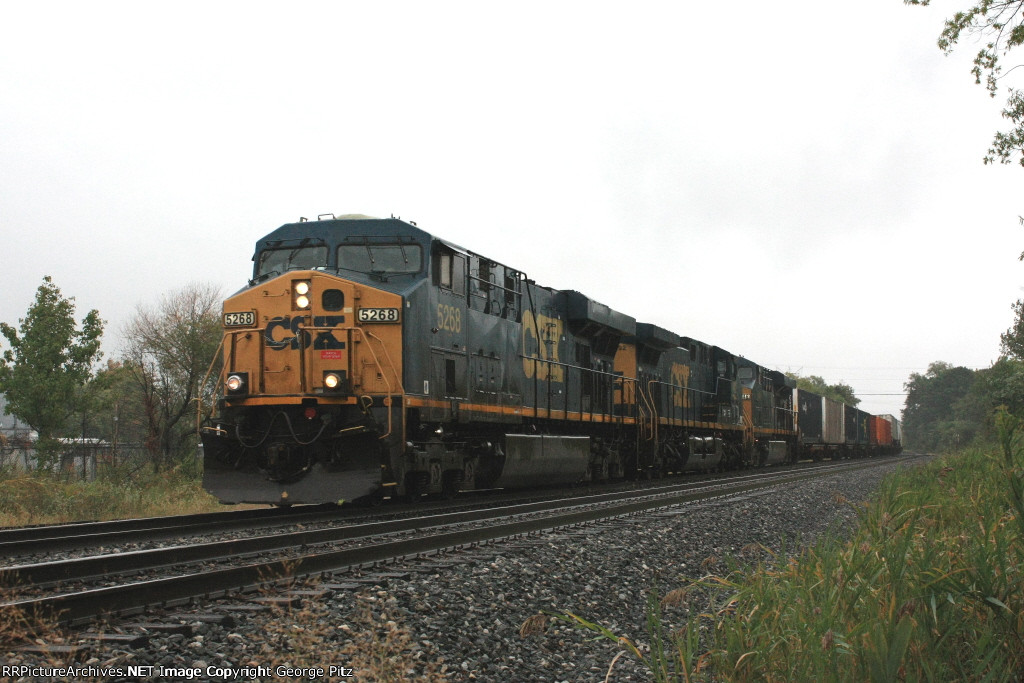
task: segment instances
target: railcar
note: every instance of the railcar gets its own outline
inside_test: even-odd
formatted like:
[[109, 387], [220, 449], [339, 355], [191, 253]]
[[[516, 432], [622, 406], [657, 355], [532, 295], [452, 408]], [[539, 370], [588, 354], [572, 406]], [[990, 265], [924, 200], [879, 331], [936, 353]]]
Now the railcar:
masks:
[[[330, 218], [285, 224], [256, 242], [252, 280], [225, 301], [218, 400], [200, 428], [204, 451], [204, 486], [222, 501], [285, 504], [449, 494], [464, 490], [562, 484], [791, 461], [810, 448], [799, 433], [793, 380], [718, 347], [634, 319], [576, 291], [553, 289], [530, 280], [523, 271], [446, 241], [400, 219]], [[866, 420], [863, 435], [855, 424], [854, 442], [868, 448]]]
[[857, 457], [876, 455], [891, 455], [901, 453], [901, 442], [892, 436], [900, 431], [899, 421], [891, 415], [874, 416], [856, 408], [804, 389], [796, 389], [795, 400], [797, 407], [798, 457], [813, 459]]

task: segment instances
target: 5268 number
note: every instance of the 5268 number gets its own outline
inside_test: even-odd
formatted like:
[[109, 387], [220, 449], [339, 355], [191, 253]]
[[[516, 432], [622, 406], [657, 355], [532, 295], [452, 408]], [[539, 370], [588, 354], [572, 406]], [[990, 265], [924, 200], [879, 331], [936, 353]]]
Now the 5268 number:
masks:
[[358, 308], [357, 318], [359, 323], [396, 323], [400, 321], [400, 313], [398, 308]]
[[223, 324], [227, 327], [254, 326], [256, 321], [255, 311], [246, 311], [244, 312], [232, 312], [224, 313], [223, 320]]
[[461, 308], [450, 306], [442, 304], [438, 304], [437, 309], [437, 328], [444, 330], [457, 333], [461, 332]]

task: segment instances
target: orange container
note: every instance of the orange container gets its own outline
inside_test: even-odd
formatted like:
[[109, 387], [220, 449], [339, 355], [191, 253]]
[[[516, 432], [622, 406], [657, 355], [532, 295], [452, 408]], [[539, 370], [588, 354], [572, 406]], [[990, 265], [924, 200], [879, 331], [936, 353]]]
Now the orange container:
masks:
[[871, 445], [877, 445], [888, 446], [892, 445], [892, 426], [889, 421], [881, 417], [871, 415], [869, 424], [870, 440]]

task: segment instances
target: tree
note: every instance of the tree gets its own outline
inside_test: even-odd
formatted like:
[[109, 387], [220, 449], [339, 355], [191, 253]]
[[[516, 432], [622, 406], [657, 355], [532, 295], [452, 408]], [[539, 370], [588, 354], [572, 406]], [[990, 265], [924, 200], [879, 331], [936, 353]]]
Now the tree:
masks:
[[975, 383], [968, 398], [974, 405], [975, 414], [980, 417], [979, 422], [983, 424], [986, 432], [993, 433], [995, 409], [1001, 406], [1006, 408], [1013, 416], [1024, 416], [1024, 361], [1017, 358], [1002, 356], [989, 368], [977, 371]]
[[1024, 361], [1024, 300], [1018, 299], [1012, 306], [1015, 316], [1014, 324], [1005, 332], [1000, 335], [1002, 353], [1011, 358]]
[[91, 310], [82, 321], [80, 330], [76, 328], [74, 298], [64, 298], [50, 276], [45, 276], [24, 319], [19, 319], [19, 331], [6, 323], [0, 323], [0, 331], [10, 344], [0, 360], [0, 389], [7, 397], [6, 411], [18, 417], [36, 431], [43, 451], [52, 449], [52, 439], [62, 433], [81, 396], [80, 391], [92, 375], [93, 364], [101, 357], [100, 342], [104, 324], [96, 310]]
[[925, 450], [930, 450], [967, 443], [976, 430], [970, 421], [963, 418], [966, 405], [963, 400], [971, 391], [976, 379], [976, 372], [966, 367], [957, 367], [945, 362], [932, 362], [925, 374], [913, 373], [904, 386], [908, 393], [903, 414], [904, 428], [911, 446]]
[[[974, 58], [972, 71], [976, 83], [981, 84], [983, 79], [990, 96], [995, 97], [1002, 72], [1002, 58], [1013, 48], [1024, 43], [1024, 0], [978, 0], [968, 10], [955, 13], [953, 17], [947, 20], [938, 40], [938, 47], [948, 55], [962, 39], [971, 39], [982, 44]], [[1019, 163], [1024, 167], [1024, 91], [1009, 87], [1007, 104], [1001, 115], [1013, 124], [1009, 130], [995, 133], [992, 145], [984, 159], [985, 164], [993, 163], [998, 159], [1000, 163], [1009, 163], [1019, 154]], [[931, 0], [903, 0], [908, 5], [929, 5]]]
[[103, 439], [110, 444], [116, 451], [120, 445], [130, 447], [145, 442], [144, 417], [136, 379], [131, 370], [118, 360], [108, 360], [104, 367], [98, 370], [93, 377], [81, 390], [82, 398], [72, 419], [71, 428], [84, 437]]
[[[203, 391], [202, 382], [215, 358], [221, 339], [220, 313], [221, 295], [213, 285], [191, 284], [164, 297], [156, 310], [139, 306], [134, 317], [126, 327], [123, 363], [134, 379], [134, 385], [139, 391], [146, 432], [146, 446], [156, 471], [194, 452], [196, 442], [195, 403]], [[213, 400], [208, 391], [203, 401]]]
[[855, 406], [861, 402], [859, 398], [855, 397], [853, 388], [849, 385], [842, 383], [830, 385], [821, 377], [813, 375], [804, 377], [790, 371], [787, 375], [797, 381], [797, 387], [848, 405]]

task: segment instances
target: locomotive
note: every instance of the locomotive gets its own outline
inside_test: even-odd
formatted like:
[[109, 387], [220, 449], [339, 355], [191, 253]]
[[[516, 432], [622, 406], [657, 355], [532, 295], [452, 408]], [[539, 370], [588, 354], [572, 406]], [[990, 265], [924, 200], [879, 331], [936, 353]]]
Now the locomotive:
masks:
[[899, 424], [797, 389], [791, 378], [713, 345], [634, 319], [576, 291], [543, 287], [518, 270], [427, 233], [411, 221], [330, 216], [283, 225], [256, 242], [252, 280], [224, 302], [217, 403], [200, 428], [204, 452], [204, 487], [224, 503], [248, 502], [281, 505], [453, 494], [466, 490], [567, 484], [789, 462], [800, 458], [899, 452]]

